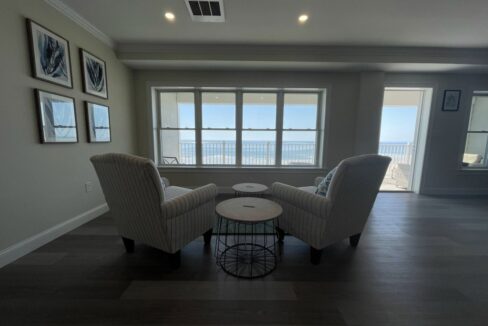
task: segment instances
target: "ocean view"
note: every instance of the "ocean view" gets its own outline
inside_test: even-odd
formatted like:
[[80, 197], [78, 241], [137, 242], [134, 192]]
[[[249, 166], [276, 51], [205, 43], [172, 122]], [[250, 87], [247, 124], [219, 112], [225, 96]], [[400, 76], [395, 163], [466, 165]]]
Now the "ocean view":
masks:
[[[243, 141], [242, 146], [242, 165], [275, 165], [276, 143], [273, 141]], [[314, 142], [300, 141], [285, 141], [282, 147], [282, 165], [315, 165], [316, 146]], [[202, 160], [203, 164], [236, 164], [236, 145], [235, 141], [204, 141], [202, 144]], [[379, 148], [379, 154], [390, 156], [399, 160], [409, 157], [413, 146], [407, 142], [381, 142]], [[179, 155], [178, 159], [180, 164], [196, 164], [195, 154], [196, 152], [196, 145], [194, 141], [180, 141]]]

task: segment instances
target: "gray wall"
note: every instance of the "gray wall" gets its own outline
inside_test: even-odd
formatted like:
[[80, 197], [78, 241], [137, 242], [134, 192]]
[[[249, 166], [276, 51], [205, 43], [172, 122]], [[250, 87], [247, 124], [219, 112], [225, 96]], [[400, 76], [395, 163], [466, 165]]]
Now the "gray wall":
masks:
[[[469, 113], [472, 90], [488, 90], [488, 75], [434, 73], [428, 74], [386, 74], [373, 72], [363, 73], [286, 72], [246, 71], [190, 71], [170, 70], [162, 71], [136, 70], [135, 75], [135, 95], [137, 103], [138, 145], [139, 154], [149, 157], [151, 152], [150, 98], [148, 89], [152, 86], [160, 86], [261, 87], [282, 87], [327, 88], [327, 123], [325, 137], [325, 171], [334, 166], [342, 159], [351, 155], [375, 152], [378, 144], [384, 86], [415, 87], [433, 87], [432, 111], [427, 139], [427, 147], [421, 186], [421, 193], [440, 194], [479, 194], [488, 193], [488, 171], [466, 171], [460, 169], [460, 160], [464, 150], [465, 134]], [[271, 172], [263, 169], [242, 169], [238, 170], [196, 169], [181, 170], [161, 169], [161, 173], [170, 178], [175, 183], [194, 187], [211, 181], [225, 188], [237, 182], [248, 181], [257, 181], [268, 184], [274, 181], [280, 181], [295, 185], [310, 185], [315, 176], [323, 174], [324, 170]], [[441, 108], [444, 89], [462, 89], [461, 109], [457, 112], [442, 112]]]
[[[2, 44], [0, 55], [1, 68], [0, 81], [0, 184], [3, 188], [0, 192], [0, 251], [12, 245], [39, 233], [104, 203], [104, 199], [95, 174], [89, 160], [90, 156], [107, 151], [128, 152], [135, 152], [135, 130], [132, 91], [132, 72], [117, 60], [113, 51], [76, 24], [42, 1], [36, 0], [3, 0], [0, 4], [0, 37]], [[28, 17], [68, 39], [70, 44], [74, 89], [69, 89], [34, 79], [31, 75], [25, 17]], [[34, 87], [55, 92], [75, 98], [79, 138], [79, 144], [52, 144], [40, 145], [39, 140], [33, 91]], [[80, 73], [79, 46], [105, 60], [107, 65], [109, 100], [100, 99], [83, 93]], [[108, 144], [88, 144], [85, 127], [84, 100], [110, 105], [111, 111], [112, 134], [113, 142]], [[93, 181], [93, 191], [87, 194], [83, 188], [86, 181]]]
[[[474, 90], [488, 90], [488, 75], [456, 74], [389, 74], [385, 79], [386, 85], [403, 86], [420, 86], [433, 88], [433, 102], [430, 121], [421, 187], [421, 192], [427, 194], [488, 194], [488, 171], [472, 171], [462, 170], [460, 164], [464, 150], [466, 133], [471, 105], [471, 97]], [[460, 107], [459, 111], [453, 112], [445, 112], [441, 110], [444, 92], [447, 89], [458, 89], [462, 91]]]

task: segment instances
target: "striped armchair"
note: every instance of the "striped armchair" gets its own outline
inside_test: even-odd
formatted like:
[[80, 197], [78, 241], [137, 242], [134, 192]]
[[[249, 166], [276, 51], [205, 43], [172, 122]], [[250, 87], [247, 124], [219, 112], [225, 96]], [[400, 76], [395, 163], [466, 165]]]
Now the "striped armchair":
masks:
[[171, 260], [173, 267], [178, 267], [180, 262], [180, 249], [204, 233], [205, 244], [209, 244], [214, 223], [215, 201], [217, 189], [213, 183], [193, 190], [170, 185], [168, 179], [161, 178], [154, 163], [150, 160], [132, 155], [110, 153], [106, 154], [93, 156], [90, 160], [94, 166], [102, 187], [107, 202], [125, 246], [128, 252], [134, 252], [134, 241], [138, 241], [171, 254]]
[[330, 184], [326, 197], [314, 194], [322, 178], [316, 178], [315, 186], [311, 186], [298, 188], [280, 183], [273, 183], [271, 190], [272, 194], [276, 201], [282, 205], [283, 213], [278, 222], [278, 233], [281, 241], [284, 237], [284, 232], [288, 232], [307, 243], [311, 246], [311, 262], [317, 265], [320, 261], [322, 249], [329, 245], [349, 237], [351, 246], [356, 247], [373, 205], [391, 158], [378, 155], [362, 155], [343, 160], [338, 166]]

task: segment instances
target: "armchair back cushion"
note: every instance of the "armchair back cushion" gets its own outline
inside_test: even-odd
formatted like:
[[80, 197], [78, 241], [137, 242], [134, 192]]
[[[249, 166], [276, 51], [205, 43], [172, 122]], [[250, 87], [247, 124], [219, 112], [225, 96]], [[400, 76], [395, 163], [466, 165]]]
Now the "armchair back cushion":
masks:
[[362, 232], [364, 226], [370, 213], [391, 158], [383, 156], [370, 154], [352, 157], [344, 160], [339, 164], [329, 187], [326, 198], [330, 200], [326, 231], [326, 237], [330, 239], [337, 241], [346, 237]]
[[110, 153], [91, 157], [91, 161], [94, 166], [102, 187], [107, 203], [119, 229], [120, 234], [125, 237], [136, 240], [143, 239], [147, 244], [159, 247], [164, 238], [167, 222], [162, 220], [161, 205], [165, 199], [160, 176], [154, 163], [150, 160], [140, 157], [123, 154]]

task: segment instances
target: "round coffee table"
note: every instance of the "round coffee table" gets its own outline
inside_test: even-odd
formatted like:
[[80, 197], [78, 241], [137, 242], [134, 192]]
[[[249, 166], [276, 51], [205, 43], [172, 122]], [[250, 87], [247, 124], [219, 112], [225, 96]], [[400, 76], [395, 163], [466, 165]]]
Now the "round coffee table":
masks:
[[235, 184], [232, 188], [234, 191], [236, 196], [238, 196], [245, 195], [243, 196], [263, 195], [268, 189], [269, 188], [265, 185], [256, 183], [238, 183], [240, 184]]
[[277, 240], [275, 221], [282, 213], [282, 209], [280, 205], [270, 200], [253, 197], [239, 197], [223, 201], [217, 205], [216, 210], [218, 220], [215, 253], [218, 265], [227, 273], [237, 277], [251, 279], [265, 276], [272, 272], [277, 266], [276, 244]]

